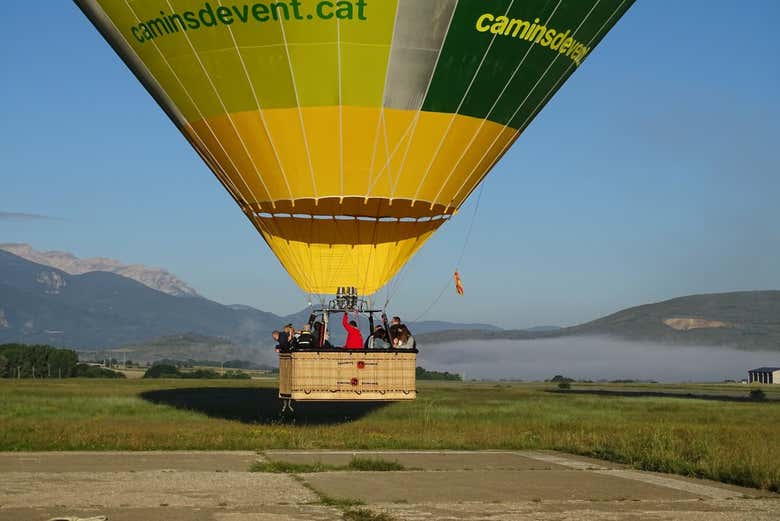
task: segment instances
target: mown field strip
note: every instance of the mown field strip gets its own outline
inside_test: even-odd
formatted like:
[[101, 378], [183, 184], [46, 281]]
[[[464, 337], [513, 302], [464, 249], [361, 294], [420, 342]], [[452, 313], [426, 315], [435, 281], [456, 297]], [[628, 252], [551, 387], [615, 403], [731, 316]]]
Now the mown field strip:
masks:
[[741, 493], [723, 488], [690, 482], [669, 477], [623, 469], [613, 469], [599, 465], [593, 462], [588, 462], [556, 455], [537, 452], [520, 452], [523, 456], [533, 459], [584, 471], [627, 479], [665, 487], [713, 499], [729, 499], [740, 497]]

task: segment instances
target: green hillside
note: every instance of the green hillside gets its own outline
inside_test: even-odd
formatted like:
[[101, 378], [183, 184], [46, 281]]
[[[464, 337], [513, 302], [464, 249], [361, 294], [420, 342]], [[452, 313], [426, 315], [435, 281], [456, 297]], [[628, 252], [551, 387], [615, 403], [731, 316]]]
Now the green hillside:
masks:
[[629, 308], [584, 324], [552, 331], [507, 330], [503, 331], [484, 331], [480, 330], [439, 332], [433, 335], [419, 335], [418, 340], [422, 343], [437, 343], [471, 339], [529, 339], [592, 335], [603, 335], [632, 340], [684, 345], [707, 345], [730, 346], [746, 350], [769, 350], [780, 351], [780, 291], [745, 291], [687, 296], [656, 303]]
[[[194, 360], [219, 362], [233, 360], [241, 360], [258, 364], [276, 361], [276, 353], [272, 348], [267, 346], [263, 348], [237, 344], [226, 338], [219, 338], [193, 333], [173, 335], [159, 337], [146, 341], [132, 343], [121, 347], [127, 357], [135, 362], [150, 363], [164, 359], [183, 361]], [[120, 358], [118, 350], [112, 356]], [[87, 351], [85, 356], [91, 352]]]

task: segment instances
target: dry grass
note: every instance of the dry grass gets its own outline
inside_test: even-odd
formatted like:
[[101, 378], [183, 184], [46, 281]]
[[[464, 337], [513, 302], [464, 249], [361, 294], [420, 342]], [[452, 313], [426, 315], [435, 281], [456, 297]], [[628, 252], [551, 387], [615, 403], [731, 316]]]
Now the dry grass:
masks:
[[344, 512], [342, 518], [346, 521], [393, 521], [392, 517], [385, 513], [379, 513], [366, 509], [351, 509]]
[[312, 463], [292, 463], [278, 460], [266, 461], [259, 461], [252, 464], [249, 470], [255, 472], [288, 473], [292, 474], [334, 471], [394, 471], [407, 470], [404, 466], [396, 461], [391, 461], [378, 458], [369, 458], [353, 457], [347, 465], [334, 465], [326, 464], [321, 461], [316, 461]]
[[[766, 389], [769, 401], [755, 403], [668, 397], [602, 396], [546, 392], [554, 385], [524, 384], [502, 384], [422, 383], [417, 401], [351, 411], [324, 403], [315, 409], [299, 405], [297, 419], [291, 423], [278, 418], [272, 383], [227, 381], [123, 380], [14, 381], [0, 380], [0, 450], [128, 450], [322, 448], [349, 449], [554, 449], [621, 462], [639, 468], [708, 478], [777, 491], [780, 487], [780, 443], [776, 428], [780, 423], [780, 403], [774, 390]], [[737, 385], [643, 386], [599, 385], [600, 389], [747, 396], [748, 388]], [[156, 400], [142, 399], [142, 393], [156, 391]]]

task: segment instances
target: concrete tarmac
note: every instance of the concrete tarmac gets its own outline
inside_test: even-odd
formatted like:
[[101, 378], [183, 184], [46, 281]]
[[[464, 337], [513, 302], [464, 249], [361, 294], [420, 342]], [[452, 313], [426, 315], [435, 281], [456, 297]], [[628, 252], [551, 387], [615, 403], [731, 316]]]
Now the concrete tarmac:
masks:
[[[633, 470], [612, 463], [547, 451], [287, 451], [262, 452], [74, 452], [0, 453], [0, 521], [44, 521], [57, 517], [87, 517], [106, 515], [110, 521], [179, 521], [190, 520], [239, 521], [340, 520], [346, 507], [332, 506], [334, 500], [347, 500], [396, 520], [489, 520], [493, 521], [534, 519], [659, 520], [780, 520], [780, 499], [779, 495], [707, 481]], [[275, 460], [301, 464], [320, 462], [332, 465], [345, 465], [355, 456], [397, 461], [407, 470], [386, 472], [335, 471], [292, 475], [248, 472], [254, 461]]]

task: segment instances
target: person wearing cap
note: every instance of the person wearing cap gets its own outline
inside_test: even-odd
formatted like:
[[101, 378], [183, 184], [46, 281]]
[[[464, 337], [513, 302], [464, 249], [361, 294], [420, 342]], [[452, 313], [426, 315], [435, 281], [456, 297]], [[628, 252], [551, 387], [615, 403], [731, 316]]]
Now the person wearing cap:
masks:
[[294, 347], [304, 349], [315, 347], [314, 340], [313, 336], [310, 330], [311, 329], [310, 325], [307, 323], [302, 326], [302, 329], [298, 335], [293, 342]]

